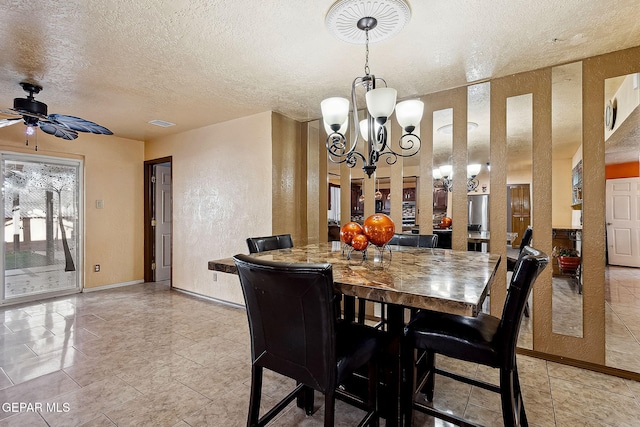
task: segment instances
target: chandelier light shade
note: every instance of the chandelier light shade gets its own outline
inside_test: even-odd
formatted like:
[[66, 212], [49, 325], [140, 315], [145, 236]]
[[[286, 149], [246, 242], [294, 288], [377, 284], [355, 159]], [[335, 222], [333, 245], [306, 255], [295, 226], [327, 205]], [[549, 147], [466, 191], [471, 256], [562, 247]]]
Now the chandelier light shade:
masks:
[[[352, 168], [361, 161], [363, 170], [370, 178], [377, 168], [376, 164], [382, 156], [389, 165], [396, 163], [398, 157], [408, 157], [417, 154], [420, 148], [420, 139], [414, 132], [418, 127], [423, 114], [424, 104], [419, 100], [411, 100], [400, 102], [396, 107], [397, 91], [388, 87], [385, 80], [370, 73], [368, 61], [369, 51], [370, 31], [376, 40], [381, 40], [398, 32], [411, 16], [408, 4], [403, 0], [379, 0], [375, 2], [364, 0], [339, 0], [329, 11], [326, 18], [327, 27], [340, 38], [351, 43], [361, 43], [363, 39], [366, 47], [365, 75], [354, 79], [351, 89], [351, 106], [346, 98], [334, 97], [323, 100], [321, 105], [324, 127], [327, 132], [326, 146], [330, 161], [337, 163], [343, 163]], [[399, 149], [393, 150], [388, 139], [388, 132], [385, 125], [395, 110], [396, 118], [403, 131], [398, 141]], [[358, 111], [363, 109], [357, 105], [357, 90], [365, 90], [366, 116], [364, 120], [359, 120]], [[347, 141], [345, 134], [348, 123], [348, 118], [350, 107], [353, 115], [351, 133], [352, 141]], [[356, 150], [360, 137], [365, 143], [365, 153]]]

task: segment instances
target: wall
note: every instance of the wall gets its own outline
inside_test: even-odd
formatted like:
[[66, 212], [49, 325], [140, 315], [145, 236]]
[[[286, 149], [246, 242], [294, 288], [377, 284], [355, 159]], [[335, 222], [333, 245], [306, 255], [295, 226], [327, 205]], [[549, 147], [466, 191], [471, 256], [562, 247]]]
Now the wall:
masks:
[[606, 166], [606, 179], [628, 178], [635, 177], [640, 177], [640, 162], [627, 162], [629, 163], [614, 164]]
[[243, 299], [237, 276], [219, 273], [214, 283], [214, 273], [206, 269], [209, 260], [229, 257], [238, 253], [248, 253], [245, 237], [270, 235], [272, 231], [272, 129], [271, 112], [267, 112], [148, 141], [145, 146], [144, 159], [149, 160], [172, 155], [173, 205], [173, 226], [172, 283], [174, 287], [224, 300], [241, 303]]
[[273, 166], [272, 183], [272, 203], [273, 234], [291, 234], [295, 245], [302, 245], [307, 243], [307, 186], [306, 180], [307, 168], [307, 144], [300, 143], [302, 136], [302, 124], [277, 113], [272, 113], [272, 162]]
[[552, 196], [552, 224], [553, 228], [570, 228], [572, 225], [572, 220], [573, 210], [571, 206], [573, 202], [572, 195], [572, 159], [559, 159], [552, 162], [553, 174], [551, 198]]
[[[85, 187], [85, 227], [84, 237], [85, 247], [83, 284], [87, 288], [139, 281], [143, 280], [143, 171], [142, 166], [144, 147], [143, 142], [118, 137], [80, 133], [79, 138], [73, 141], [66, 141], [38, 131], [38, 152], [34, 151], [33, 142], [30, 147], [25, 147], [24, 138], [24, 125], [15, 125], [0, 129], [0, 150], [78, 159], [84, 160]], [[104, 200], [104, 209], [96, 209], [96, 200]], [[93, 264], [101, 264], [101, 271], [97, 274], [93, 270]]]

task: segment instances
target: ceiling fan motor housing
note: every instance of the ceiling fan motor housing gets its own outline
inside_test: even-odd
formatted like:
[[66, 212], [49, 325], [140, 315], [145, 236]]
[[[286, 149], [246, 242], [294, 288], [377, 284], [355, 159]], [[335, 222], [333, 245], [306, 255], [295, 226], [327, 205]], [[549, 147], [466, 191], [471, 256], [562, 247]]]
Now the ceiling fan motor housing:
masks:
[[41, 102], [37, 101], [33, 99], [25, 98], [14, 98], [14, 110], [15, 110], [21, 113], [25, 113], [43, 116], [47, 116], [47, 105]]

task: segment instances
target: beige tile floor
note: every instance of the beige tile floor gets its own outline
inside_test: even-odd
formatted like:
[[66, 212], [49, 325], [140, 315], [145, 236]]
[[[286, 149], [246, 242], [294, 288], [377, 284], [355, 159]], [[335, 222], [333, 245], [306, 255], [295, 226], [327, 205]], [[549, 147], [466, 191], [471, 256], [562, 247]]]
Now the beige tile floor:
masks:
[[[170, 290], [167, 285], [150, 283], [48, 300], [37, 303], [0, 309], [0, 426], [224, 426], [245, 426], [249, 386], [249, 339], [245, 312]], [[638, 426], [640, 421], [640, 383], [522, 356], [518, 358], [529, 422], [535, 426]], [[488, 426], [502, 426], [498, 395], [445, 379], [437, 379], [435, 405]], [[322, 409], [309, 418], [294, 405], [271, 423], [275, 426], [322, 426]], [[286, 393], [292, 382], [272, 374], [265, 379], [263, 406], [271, 404]], [[471, 364], [439, 360], [450, 368], [484, 379], [496, 381], [496, 371]], [[337, 406], [337, 426], [354, 426], [361, 413], [339, 402]], [[42, 411], [16, 411], [6, 403], [42, 405]], [[442, 426], [446, 425], [418, 414], [416, 424], [422, 426]], [[323, 400], [317, 395], [316, 407], [320, 408]]]

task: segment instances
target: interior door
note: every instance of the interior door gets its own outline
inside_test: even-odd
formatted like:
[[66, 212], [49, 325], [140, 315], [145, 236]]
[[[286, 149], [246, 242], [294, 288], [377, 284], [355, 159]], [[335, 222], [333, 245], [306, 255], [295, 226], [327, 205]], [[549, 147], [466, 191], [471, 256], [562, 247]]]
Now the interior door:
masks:
[[154, 166], [155, 172], [155, 199], [154, 210], [155, 232], [155, 269], [154, 280], [157, 281], [171, 280], [171, 234], [172, 208], [171, 185], [171, 166], [164, 164]]
[[510, 185], [509, 187], [511, 206], [511, 231], [518, 233], [516, 238], [512, 243], [512, 247], [519, 247], [523, 235], [525, 231], [530, 224], [530, 195], [529, 184], [518, 184], [516, 185]]
[[640, 267], [640, 216], [639, 212], [640, 206], [640, 178], [625, 178], [621, 179], [606, 180], [606, 211], [608, 256], [609, 264], [633, 267]]

